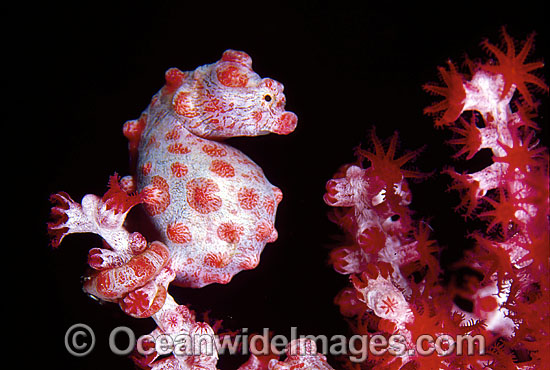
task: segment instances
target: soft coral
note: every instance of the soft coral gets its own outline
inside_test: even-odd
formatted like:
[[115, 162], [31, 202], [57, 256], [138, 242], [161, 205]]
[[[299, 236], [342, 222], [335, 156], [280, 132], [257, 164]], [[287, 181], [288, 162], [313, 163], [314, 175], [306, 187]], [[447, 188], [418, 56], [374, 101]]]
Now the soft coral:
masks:
[[502, 231], [505, 236], [513, 222], [520, 222], [517, 216], [517, 212], [521, 209], [521, 205], [514, 196], [507, 195], [503, 188], [499, 188], [499, 201], [486, 197], [484, 198], [494, 209], [480, 213], [479, 216], [483, 218], [487, 218], [491, 220], [487, 228], [487, 232], [493, 230], [495, 226], [500, 225]]
[[456, 69], [455, 65], [450, 61], [448, 60], [449, 70], [447, 70], [443, 67], [438, 67], [441, 78], [447, 87], [438, 86], [430, 83], [423, 85], [423, 89], [430, 93], [440, 95], [445, 97], [445, 99], [430, 106], [424, 109], [424, 113], [433, 115], [437, 115], [443, 112], [438, 120], [436, 120], [435, 127], [441, 127], [446, 126], [457, 120], [460, 115], [462, 114], [466, 98], [466, 94], [463, 83], [463, 77]]
[[541, 157], [547, 149], [543, 147], [534, 148], [537, 142], [531, 143], [534, 136], [534, 131], [531, 131], [524, 140], [523, 140], [516, 135], [512, 138], [512, 142], [509, 146], [503, 143], [499, 143], [504, 151], [506, 152], [506, 155], [499, 157], [493, 155], [493, 161], [507, 163], [510, 167], [507, 171], [513, 175], [516, 169], [525, 172], [529, 171], [533, 166], [537, 164], [537, 159]]
[[503, 27], [502, 32], [503, 38], [506, 44], [506, 54], [496, 46], [491, 44], [486, 40], [482, 41], [482, 46], [495, 56], [498, 61], [499, 65], [489, 65], [483, 66], [486, 70], [503, 75], [505, 82], [501, 97], [506, 96], [514, 84], [529, 106], [534, 106], [534, 102], [527, 88], [526, 83], [534, 84], [543, 90], [548, 92], [548, 86], [539, 78], [531, 73], [532, 71], [543, 67], [544, 63], [540, 61], [529, 63], [524, 63], [533, 45], [534, 34], [530, 35], [525, 42], [520, 52], [516, 56], [515, 51], [514, 40], [509, 36]]
[[480, 131], [476, 125], [477, 120], [475, 115], [472, 116], [469, 122], [461, 117], [459, 122], [462, 124], [463, 128], [455, 126], [450, 128], [453, 132], [463, 137], [459, 137], [449, 140], [450, 144], [462, 146], [462, 148], [454, 155], [455, 159], [467, 153], [466, 160], [472, 159], [475, 154], [479, 151], [482, 143], [482, 139]]
[[407, 153], [398, 158], [394, 158], [396, 150], [398, 138], [398, 134], [396, 131], [390, 141], [387, 151], [385, 151], [383, 146], [373, 129], [371, 132], [371, 138], [375, 149], [374, 153], [360, 149], [357, 152], [358, 156], [366, 158], [371, 162], [371, 166], [374, 176], [377, 176], [388, 184], [394, 184], [399, 182], [403, 177], [408, 178], [416, 178], [424, 176], [420, 173], [415, 171], [405, 170], [401, 168], [403, 165], [416, 157], [420, 150]]

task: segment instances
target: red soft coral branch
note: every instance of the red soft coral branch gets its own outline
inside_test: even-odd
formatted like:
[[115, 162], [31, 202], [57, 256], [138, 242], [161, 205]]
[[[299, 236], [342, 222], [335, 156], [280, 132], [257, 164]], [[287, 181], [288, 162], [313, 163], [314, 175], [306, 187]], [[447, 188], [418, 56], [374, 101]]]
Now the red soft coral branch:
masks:
[[[513, 39], [503, 30], [506, 53], [484, 40], [483, 47], [498, 59], [498, 63], [479, 64], [469, 61], [471, 77], [461, 74], [453, 63], [448, 62], [448, 69], [440, 67], [439, 72], [445, 86], [426, 84], [423, 89], [445, 99], [424, 109], [426, 114], [435, 115], [435, 128], [447, 127], [457, 135], [449, 142], [458, 147], [455, 159], [465, 156], [467, 162], [483, 149], [492, 151], [493, 163], [474, 173], [459, 173], [450, 167], [442, 171], [452, 177], [451, 190], [460, 191], [461, 201], [457, 209], [483, 229], [469, 234], [475, 242], [475, 248], [468, 250], [462, 260], [444, 268], [468, 269], [470, 275], [454, 279], [446, 287], [440, 284], [445, 271], [438, 261], [439, 245], [429, 237], [431, 228], [426, 221], [414, 220], [408, 208], [412, 197], [404, 178], [421, 177], [419, 173], [402, 168], [419, 153], [412, 152], [396, 158], [397, 134], [392, 137], [386, 149], [372, 131], [373, 151], [358, 150], [356, 155], [369, 161], [371, 167], [364, 168], [347, 164], [327, 185], [326, 203], [336, 208], [334, 220], [350, 235], [354, 245], [336, 248], [331, 254], [331, 262], [339, 272], [351, 275], [351, 286], [342, 291], [335, 301], [350, 320], [356, 333], [398, 333], [406, 336], [408, 345], [421, 334], [483, 335], [487, 352], [466, 356], [454, 354], [447, 356], [418, 356], [410, 353], [397, 359], [384, 356], [356, 368], [361, 370], [379, 367], [401, 369], [516, 369], [542, 365], [550, 342], [550, 331], [540, 329], [540, 323], [550, 323], [549, 230], [548, 154], [535, 137], [536, 103], [527, 88], [528, 83], [547, 91], [547, 85], [531, 72], [543, 66], [542, 62], [525, 63], [533, 44], [533, 35], [529, 36], [517, 56]], [[458, 307], [457, 298], [470, 303]], [[513, 95], [517, 89], [521, 100]], [[399, 319], [392, 315], [400, 311]], [[464, 119], [464, 111], [471, 119]]]
[[441, 127], [446, 126], [455, 121], [461, 114], [465, 103], [466, 93], [463, 84], [463, 76], [457, 72], [454, 64], [450, 61], [448, 61], [449, 68], [448, 72], [444, 67], [438, 67], [441, 78], [447, 87], [443, 87], [429, 83], [424, 85], [423, 88], [427, 92], [445, 97], [445, 99], [424, 109], [424, 113], [439, 116], [436, 122], [436, 127]]
[[533, 45], [534, 38], [534, 34], [530, 35], [525, 42], [520, 52], [516, 56], [514, 41], [507, 33], [504, 27], [502, 30], [502, 35], [506, 44], [506, 53], [490, 43], [486, 40], [482, 41], [482, 46], [495, 56], [498, 61], [499, 65], [485, 65], [484, 68], [489, 71], [494, 73], [504, 75], [505, 84], [502, 90], [501, 97], [506, 96], [514, 84], [529, 106], [533, 106], [534, 102], [528, 89], [526, 83], [534, 84], [544, 91], [548, 91], [548, 86], [538, 77], [530, 73], [545, 66], [541, 61], [536, 62], [524, 63]]
[[521, 222], [515, 214], [521, 209], [521, 205], [514, 196], [507, 196], [503, 188], [499, 188], [499, 200], [495, 200], [488, 197], [484, 198], [493, 208], [492, 210], [486, 211], [479, 214], [479, 217], [483, 218], [487, 218], [491, 220], [487, 228], [487, 232], [493, 230], [495, 226], [500, 225], [501, 230], [505, 235], [511, 226], [512, 223], [517, 222]]
[[383, 181], [389, 184], [398, 182], [402, 178], [416, 178], [424, 176], [419, 172], [402, 169], [403, 165], [413, 159], [418, 155], [419, 151], [410, 152], [398, 158], [394, 158], [395, 155], [398, 137], [398, 133], [396, 131], [390, 141], [387, 151], [385, 151], [383, 146], [373, 129], [371, 133], [371, 139], [374, 146], [374, 153], [364, 150], [359, 149], [356, 153], [360, 156], [366, 158], [370, 161], [372, 170], [374, 176], [378, 176]]
[[140, 193], [129, 194], [121, 187], [120, 183], [120, 179], [117, 173], [113, 174], [115, 175], [110, 176], [108, 185], [109, 187], [108, 191], [103, 195], [102, 200], [105, 203], [107, 211], [112, 209], [114, 213], [125, 213], [131, 208], [143, 202], [143, 195]]
[[482, 139], [481, 134], [476, 125], [477, 121], [476, 116], [472, 114], [472, 118], [468, 121], [461, 117], [459, 121], [463, 128], [456, 126], [450, 127], [451, 130], [456, 133], [463, 137], [449, 140], [449, 143], [455, 145], [462, 146], [461, 150], [456, 153], [454, 157], [457, 158], [463, 155], [463, 154], [467, 154], [466, 159], [468, 160], [472, 158], [480, 149], [482, 144]]
[[508, 145], [500, 142], [502, 149], [507, 153], [503, 156], [493, 156], [493, 160], [496, 162], [500, 162], [508, 164], [510, 166], [508, 170], [512, 175], [517, 170], [524, 172], [528, 172], [533, 166], [537, 166], [539, 164], [539, 160], [547, 150], [541, 147], [536, 148], [537, 143], [532, 142], [535, 132], [531, 131], [524, 140], [515, 135], [512, 139], [512, 143]]

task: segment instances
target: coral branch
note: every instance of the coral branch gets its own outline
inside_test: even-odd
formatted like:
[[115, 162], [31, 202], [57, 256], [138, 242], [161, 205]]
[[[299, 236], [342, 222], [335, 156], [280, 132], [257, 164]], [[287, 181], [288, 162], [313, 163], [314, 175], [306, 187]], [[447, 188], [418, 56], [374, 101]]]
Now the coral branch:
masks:
[[[394, 160], [397, 135], [393, 136], [386, 151], [373, 134], [374, 153], [360, 150], [356, 154], [369, 160], [371, 167], [364, 169], [354, 165], [345, 165], [327, 184], [324, 200], [329, 206], [336, 207], [331, 216], [355, 241], [355, 245], [340, 246], [332, 251], [330, 261], [338, 273], [351, 275], [351, 286], [344, 289], [335, 300], [358, 334], [380, 333], [404, 335], [408, 349], [419, 336], [428, 334], [432, 336], [467, 334], [483, 336], [488, 351], [468, 356], [457, 354], [421, 356], [410, 350], [396, 358], [381, 357], [374, 362], [376, 368], [415, 369], [537, 369], [545, 360], [544, 350], [550, 343], [550, 332], [540, 329], [540, 323], [550, 322], [549, 247], [548, 153], [534, 136], [539, 126], [534, 122], [536, 103], [527, 87], [529, 83], [547, 92], [546, 84], [530, 72], [543, 67], [542, 62], [525, 63], [535, 36], [529, 36], [517, 56], [513, 39], [503, 30], [506, 53], [484, 40], [483, 47], [498, 59], [498, 63], [470, 64], [471, 78], [463, 74], [449, 61], [449, 69], [439, 68], [440, 77], [447, 87], [425, 84], [423, 89], [446, 99], [424, 109], [426, 114], [435, 115], [435, 128], [448, 128], [457, 135], [449, 142], [458, 147], [455, 159], [465, 155], [467, 162], [483, 149], [492, 151], [493, 163], [473, 173], [459, 173], [450, 167], [443, 170], [454, 180], [450, 188], [460, 192], [461, 201], [457, 208], [473, 221], [486, 223], [486, 227], [471, 234], [476, 246], [467, 251], [463, 260], [445, 268], [469, 271], [462, 279], [443, 287], [441, 277], [443, 271], [438, 260], [439, 245], [431, 238], [428, 222], [413, 219], [408, 208], [412, 198], [404, 178], [416, 177], [416, 173], [400, 168], [416, 155], [415, 151]], [[520, 102], [513, 100], [516, 89], [520, 94]], [[370, 364], [362, 364], [356, 369], [370, 369]], [[466, 111], [470, 117], [468, 121], [463, 115]]]

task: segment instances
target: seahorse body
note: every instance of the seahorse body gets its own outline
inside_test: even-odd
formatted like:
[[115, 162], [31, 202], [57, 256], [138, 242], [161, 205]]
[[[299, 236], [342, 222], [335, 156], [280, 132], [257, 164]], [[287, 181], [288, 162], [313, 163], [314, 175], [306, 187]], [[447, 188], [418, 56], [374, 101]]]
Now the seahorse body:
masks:
[[261, 168], [240, 151], [220, 141], [223, 138], [235, 136], [255, 136], [269, 133], [288, 134], [294, 130], [297, 121], [296, 114], [284, 110], [285, 101], [282, 85], [274, 80], [260, 77], [252, 71], [250, 57], [242, 52], [227, 50], [218, 62], [187, 72], [171, 69], [166, 72], [166, 84], [152, 99], [151, 103], [138, 120], [126, 122], [124, 132], [130, 142], [130, 155], [137, 158], [136, 165], [137, 190], [143, 194], [146, 210], [171, 253], [171, 267], [176, 273], [175, 283], [182, 286], [199, 287], [215, 282], [226, 283], [239, 271], [256, 267], [265, 244], [277, 240], [277, 232], [274, 226], [276, 209], [282, 198], [282, 192], [267, 180]]

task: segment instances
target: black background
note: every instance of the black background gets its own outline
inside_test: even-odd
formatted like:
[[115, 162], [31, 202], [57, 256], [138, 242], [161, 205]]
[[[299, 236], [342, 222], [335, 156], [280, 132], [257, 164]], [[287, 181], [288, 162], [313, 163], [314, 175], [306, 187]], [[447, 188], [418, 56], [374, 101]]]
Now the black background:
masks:
[[[254, 69], [260, 76], [273, 78], [284, 84], [288, 109], [299, 115], [298, 128], [290, 135], [232, 139], [228, 141], [260, 164], [269, 180], [283, 190], [284, 197], [277, 214], [278, 241], [266, 247], [258, 269], [238, 274], [228, 286], [213, 285], [199, 290], [170, 287], [175, 299], [200, 313], [208, 311], [211, 319], [222, 319], [226, 329], [249, 328], [249, 332], [269, 328], [278, 334], [289, 335], [291, 326], [297, 326], [299, 334], [347, 334], [347, 327], [332, 299], [348, 280], [327, 266], [328, 250], [339, 241], [340, 231], [326, 219], [328, 208], [322, 200], [325, 184], [339, 166], [354, 160], [353, 149], [360, 144], [369, 148], [368, 132], [374, 124], [380, 138], [389, 138], [396, 129], [400, 134], [399, 154], [425, 146], [423, 152], [409, 168], [435, 173], [431, 177], [413, 184], [413, 208], [419, 217], [429, 218], [442, 247], [455, 252], [468, 244], [463, 238], [468, 229], [453, 209], [457, 196], [445, 192], [449, 178], [438, 173], [451, 162], [452, 148], [443, 143], [450, 135], [433, 129], [432, 119], [423, 115], [421, 110], [435, 100], [420, 89], [423, 83], [437, 80], [437, 66], [445, 64], [448, 57], [461, 64], [466, 53], [473, 58], [484, 56], [479, 44], [484, 37], [499, 44], [501, 25], [517, 40], [523, 40], [533, 31], [537, 32], [534, 60], [545, 58], [548, 35], [541, 2], [483, 3], [444, 2], [428, 5], [371, 2], [267, 1], [257, 3], [162, 1], [142, 5], [131, 2], [104, 4], [96, 2], [26, 4], [3, 10], [4, 61], [8, 63], [3, 75], [6, 98], [4, 147], [15, 146], [5, 157], [6, 213], [14, 225], [5, 229], [5, 236], [18, 235], [5, 249], [21, 252], [16, 258], [4, 261], [16, 269], [5, 281], [19, 293], [7, 299], [12, 310], [21, 314], [23, 337], [16, 348], [24, 352], [22, 359], [62, 369], [131, 369], [132, 362], [109, 352], [107, 340], [110, 331], [121, 324], [133, 328], [139, 336], [156, 327], [151, 319], [137, 320], [125, 316], [115, 304], [98, 305], [82, 293], [80, 278], [84, 273], [87, 250], [100, 245], [100, 238], [88, 235], [69, 236], [57, 251], [49, 248], [45, 225], [49, 211], [48, 194], [63, 190], [79, 201], [85, 193], [104, 194], [109, 174], [128, 174], [127, 142], [120, 129], [126, 120], [137, 118], [164, 81], [164, 70], [174, 66], [186, 71], [218, 60], [225, 49], [244, 50], [252, 56]], [[86, 358], [74, 358], [66, 353], [62, 340], [67, 327], [80, 322], [90, 325], [97, 335], [96, 349]], [[538, 122], [544, 127], [539, 137], [548, 135], [547, 96], [538, 95], [543, 104]], [[245, 358], [223, 359], [218, 365], [225, 369], [236, 368]]]

